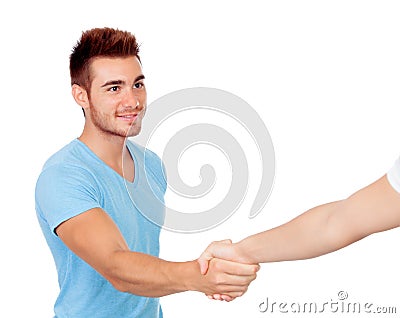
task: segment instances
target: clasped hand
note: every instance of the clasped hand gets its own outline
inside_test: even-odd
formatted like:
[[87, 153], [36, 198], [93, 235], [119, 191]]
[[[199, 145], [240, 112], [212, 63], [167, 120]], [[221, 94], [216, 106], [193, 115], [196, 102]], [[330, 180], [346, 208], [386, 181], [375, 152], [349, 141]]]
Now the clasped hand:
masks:
[[238, 297], [242, 296], [246, 292], [249, 285], [256, 277], [256, 273], [261, 267], [257, 264], [250, 264], [244, 255], [241, 254], [231, 240], [225, 240], [212, 242], [197, 260], [200, 266], [201, 275], [215, 275], [214, 279], [219, 280], [220, 285], [222, 292], [218, 291], [206, 292], [206, 295], [211, 299], [227, 301], [231, 301]]

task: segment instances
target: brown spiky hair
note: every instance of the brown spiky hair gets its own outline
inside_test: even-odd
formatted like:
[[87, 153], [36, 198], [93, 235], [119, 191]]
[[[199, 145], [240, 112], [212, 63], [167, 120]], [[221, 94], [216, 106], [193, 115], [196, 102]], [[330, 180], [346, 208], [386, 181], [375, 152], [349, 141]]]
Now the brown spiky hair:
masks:
[[107, 28], [96, 28], [89, 30], [83, 32], [81, 38], [74, 47], [70, 56], [70, 67], [71, 85], [76, 84], [84, 88], [89, 93], [92, 80], [90, 76], [90, 64], [95, 58], [104, 57], [109, 57], [113, 58], [135, 56], [140, 60], [139, 54], [139, 46], [134, 35], [129, 32], [105, 27]]

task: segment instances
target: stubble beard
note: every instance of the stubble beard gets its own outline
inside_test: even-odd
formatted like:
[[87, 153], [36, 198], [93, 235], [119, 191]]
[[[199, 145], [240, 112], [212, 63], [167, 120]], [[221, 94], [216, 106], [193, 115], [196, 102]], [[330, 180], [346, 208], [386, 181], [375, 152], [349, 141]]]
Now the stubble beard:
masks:
[[114, 136], [126, 138], [135, 136], [139, 134], [141, 129], [141, 121], [144, 115], [144, 109], [138, 116], [129, 128], [125, 129], [121, 129], [117, 127], [112, 123], [115, 122], [116, 115], [115, 113], [111, 115], [103, 113], [99, 111], [90, 102], [90, 109], [91, 119], [93, 124], [98, 130], [104, 134]]

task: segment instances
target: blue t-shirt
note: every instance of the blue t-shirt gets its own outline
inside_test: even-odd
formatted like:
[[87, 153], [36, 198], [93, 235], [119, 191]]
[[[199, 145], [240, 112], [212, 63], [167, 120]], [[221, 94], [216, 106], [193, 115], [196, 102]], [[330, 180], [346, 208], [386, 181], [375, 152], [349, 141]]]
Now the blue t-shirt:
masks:
[[148, 220], [158, 218], [155, 223], [161, 224], [164, 217], [164, 198], [166, 183], [163, 167], [160, 158], [152, 152], [128, 141], [127, 145], [135, 165], [135, 175], [133, 183], [129, 182], [107, 165], [83, 143], [76, 139], [52, 156], [45, 164], [36, 184], [36, 211], [40, 225], [54, 258], [58, 274], [60, 292], [54, 307], [56, 318], [90, 318], [130, 317], [161, 318], [162, 314], [158, 298], [148, 298], [118, 291], [102, 276], [70, 250], [55, 233], [56, 227], [65, 221], [84, 212], [97, 207], [102, 208], [116, 223], [131, 250], [157, 256], [159, 255], [159, 241], [160, 227]]

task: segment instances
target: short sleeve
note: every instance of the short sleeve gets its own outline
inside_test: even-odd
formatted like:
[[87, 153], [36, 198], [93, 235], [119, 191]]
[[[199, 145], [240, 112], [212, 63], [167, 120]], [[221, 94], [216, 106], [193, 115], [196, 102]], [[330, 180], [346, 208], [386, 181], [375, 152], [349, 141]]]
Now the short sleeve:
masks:
[[396, 191], [400, 193], [400, 158], [398, 158], [391, 169], [388, 171], [387, 176], [389, 182]]
[[99, 200], [98, 191], [96, 191], [96, 185], [95, 180], [91, 174], [83, 168], [65, 165], [53, 165], [43, 170], [38, 179], [36, 186], [35, 196], [37, 213], [44, 219], [49, 226], [52, 232], [63, 222], [69, 219], [93, 208], [100, 207]]

